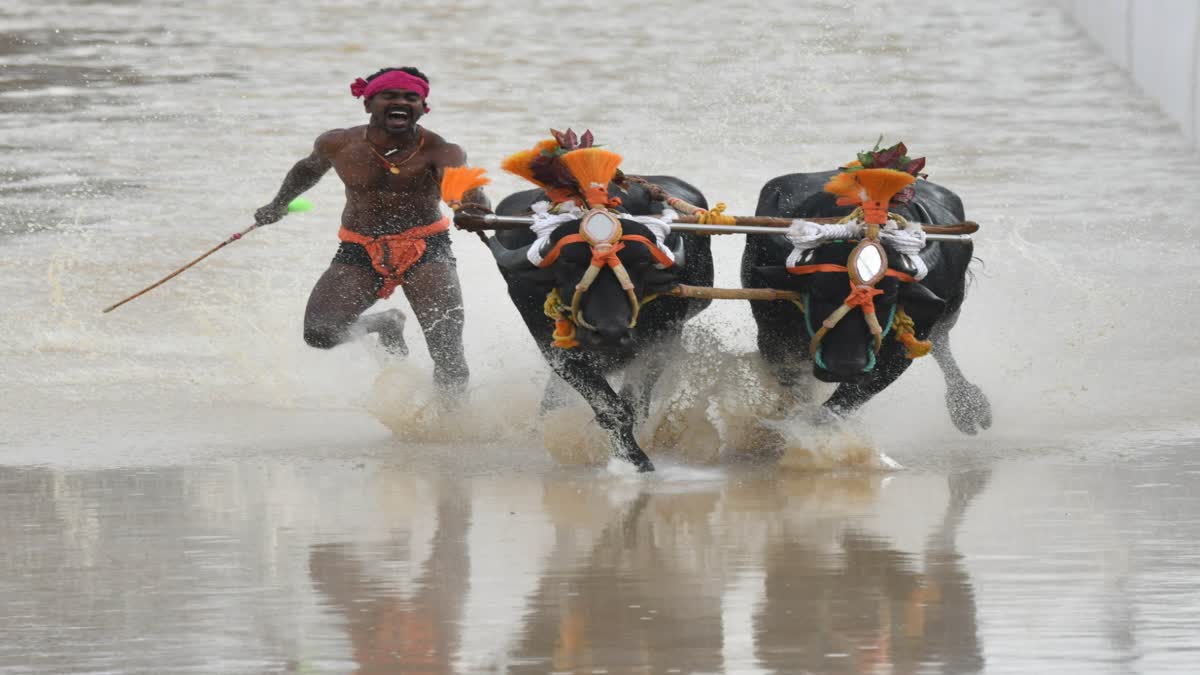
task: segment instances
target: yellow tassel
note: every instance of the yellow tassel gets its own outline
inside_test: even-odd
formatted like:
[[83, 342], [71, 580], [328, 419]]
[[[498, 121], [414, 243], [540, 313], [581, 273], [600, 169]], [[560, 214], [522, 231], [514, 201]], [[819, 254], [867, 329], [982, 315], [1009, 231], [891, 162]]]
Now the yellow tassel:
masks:
[[725, 215], [726, 205], [724, 202], [718, 202], [715, 207], [698, 215], [698, 220], [700, 224], [736, 225], [736, 217]]
[[600, 148], [593, 147], [571, 151], [563, 155], [561, 159], [575, 177], [583, 191], [588, 205], [594, 208], [609, 205], [608, 186], [623, 158], [616, 153]]
[[490, 183], [490, 179], [486, 175], [485, 168], [461, 166], [459, 167], [449, 167], [444, 170], [441, 185], [441, 193], [443, 201], [452, 206], [460, 202], [466, 192], [481, 187]]
[[576, 327], [574, 323], [567, 319], [559, 318], [555, 323], [555, 330], [553, 334], [553, 346], [558, 348], [567, 349], [571, 349], [579, 346], [579, 342], [576, 339]]
[[552, 346], [565, 349], [576, 348], [580, 344], [576, 339], [576, 327], [574, 323], [563, 316], [563, 305], [558, 290], [554, 289], [548, 294], [544, 303], [543, 311], [546, 316], [555, 320], [555, 328], [552, 338]]
[[932, 349], [932, 341], [923, 341], [916, 339], [914, 334], [910, 333], [897, 334], [897, 340], [906, 348], [906, 358], [911, 359], [919, 358], [928, 355]]
[[895, 314], [892, 325], [895, 332], [895, 339], [906, 348], [906, 358], [913, 359], [928, 355], [932, 349], [932, 342], [915, 339], [915, 325], [913, 320], [902, 308], [898, 307]]

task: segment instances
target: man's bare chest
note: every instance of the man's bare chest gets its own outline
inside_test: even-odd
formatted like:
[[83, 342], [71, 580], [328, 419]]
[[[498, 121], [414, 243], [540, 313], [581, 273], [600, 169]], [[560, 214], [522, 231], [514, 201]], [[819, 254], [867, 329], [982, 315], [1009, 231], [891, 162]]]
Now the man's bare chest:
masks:
[[334, 160], [334, 169], [348, 189], [359, 191], [382, 191], [406, 194], [427, 191], [436, 181], [427, 159], [418, 149], [404, 149], [393, 152], [379, 151], [359, 142], [343, 149]]

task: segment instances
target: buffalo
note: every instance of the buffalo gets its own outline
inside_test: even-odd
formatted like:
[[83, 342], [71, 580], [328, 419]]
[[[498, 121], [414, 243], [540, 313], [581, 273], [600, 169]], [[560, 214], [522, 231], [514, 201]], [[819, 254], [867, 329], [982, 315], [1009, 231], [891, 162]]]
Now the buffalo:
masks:
[[[898, 250], [884, 238], [882, 257], [890, 271], [874, 287], [883, 292], [873, 298], [877, 330], [873, 333], [864, 308], [848, 300], [848, 261], [857, 241], [828, 241], [811, 249], [787, 266], [794, 247], [784, 235], [747, 235], [741, 265], [742, 285], [749, 288], [774, 288], [802, 292], [804, 302], [751, 302], [760, 354], [783, 386], [794, 389], [808, 369], [821, 381], [839, 383], [823, 407], [838, 416], [852, 412], [890, 385], [906, 370], [919, 351], [910, 346], [932, 343], [932, 352], [945, 377], [947, 406], [954, 425], [968, 435], [991, 426], [991, 412], [986, 395], [964, 377], [951, 352], [949, 333], [956, 322], [965, 296], [973, 247], [971, 243], [929, 241], [917, 255]], [[846, 216], [852, 209], [838, 205], [836, 198], [821, 189], [838, 171], [790, 174], [771, 179], [761, 190], [755, 215], [797, 219]], [[903, 205], [893, 203], [889, 210], [914, 223], [950, 225], [965, 220], [961, 199], [948, 189], [926, 180], [917, 180], [913, 198]], [[851, 304], [856, 306], [838, 320], [839, 315]]]
[[[680, 285], [712, 286], [714, 272], [709, 237], [685, 233], [670, 233], [660, 247], [654, 230], [632, 217], [662, 215], [662, 203], [651, 198], [650, 191], [638, 181], [610, 185], [609, 194], [622, 200], [618, 210], [579, 211], [540, 237], [525, 229], [500, 231], [488, 241], [512, 300], [534, 340], [553, 372], [582, 395], [594, 412], [598, 424], [610, 435], [614, 456], [632, 463], [641, 472], [652, 471], [654, 466], [634, 437], [634, 427], [648, 415], [651, 393], [680, 339], [685, 322], [706, 307], [710, 300], [663, 295]], [[497, 215], [526, 215], [536, 208], [544, 209], [545, 192], [535, 189], [508, 195], [496, 208]], [[645, 176], [644, 180], [687, 202], [706, 208], [708, 203], [698, 189], [672, 176]], [[612, 226], [614, 235], [611, 242], [598, 246], [583, 235]], [[625, 369], [621, 393], [614, 391], [605, 376]], [[548, 387], [544, 408], [552, 403], [553, 382]], [[628, 369], [636, 356], [638, 371]]]

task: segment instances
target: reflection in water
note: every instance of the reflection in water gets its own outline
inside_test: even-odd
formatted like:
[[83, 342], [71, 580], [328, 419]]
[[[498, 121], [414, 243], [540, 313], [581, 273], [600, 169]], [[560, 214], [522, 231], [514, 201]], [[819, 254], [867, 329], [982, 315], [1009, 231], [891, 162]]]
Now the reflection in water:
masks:
[[[411, 466], [329, 462], [83, 471], [0, 467], [0, 595], [0, 672], [164, 672], [259, 673], [695, 672], [974, 673], [986, 672], [1177, 672], [1179, 636], [1194, 621], [1195, 485], [1200, 469], [1182, 453], [1159, 467], [1143, 461], [1114, 472], [1029, 462], [932, 474], [789, 475], [752, 468], [692, 469], [666, 466], [654, 479], [625, 479], [594, 472], [460, 474], [460, 464], [437, 476], [414, 474]], [[1164, 497], [1156, 511], [1139, 501], [1149, 490]], [[1080, 555], [1109, 548], [1107, 556]]]
[[[466, 528], [469, 515], [461, 499], [455, 500], [443, 491], [439, 495], [436, 515], [437, 529], [432, 541], [432, 551], [426, 561], [413, 560], [407, 538], [392, 542], [369, 561], [357, 555], [351, 543], [318, 544], [311, 549], [309, 566], [315, 588], [344, 621], [351, 641], [353, 660], [362, 674], [405, 672], [447, 672], [457, 645], [456, 625], [461, 619], [459, 614], [466, 588], [460, 581], [466, 576], [469, 560], [462, 533]], [[391, 563], [403, 563], [398, 571], [415, 577], [411, 593], [399, 591], [389, 573], [398, 569]], [[419, 569], [405, 569], [414, 563]]]
[[757, 627], [762, 664], [782, 672], [792, 670], [838, 673], [916, 673], [932, 664], [949, 673], [980, 673], [983, 661], [971, 584], [955, 546], [955, 533], [967, 506], [987, 483], [987, 472], [952, 475], [949, 479], [951, 498], [939, 528], [929, 536], [922, 567], [914, 557], [894, 549], [887, 540], [850, 528], [841, 535], [835, 556], [816, 550], [811, 541], [793, 539], [777, 541], [766, 564], [766, 605]]
[[436, 529], [429, 557], [412, 556], [403, 533], [394, 534], [384, 545], [369, 548], [349, 542], [313, 545], [309, 561], [314, 587], [343, 620], [358, 673], [409, 672], [706, 672], [771, 670], [781, 672], [909, 673], [933, 666], [952, 673], [980, 672], [983, 664], [973, 591], [954, 541], [965, 510], [988, 482], [988, 471], [952, 474], [943, 516], [925, 542], [924, 561], [891, 545], [887, 537], [868, 533], [861, 517], [874, 510], [882, 479], [877, 476], [742, 477], [739, 481], [691, 484], [610, 482], [594, 475], [545, 478], [539, 501], [530, 481], [476, 481], [468, 496], [438, 489]]

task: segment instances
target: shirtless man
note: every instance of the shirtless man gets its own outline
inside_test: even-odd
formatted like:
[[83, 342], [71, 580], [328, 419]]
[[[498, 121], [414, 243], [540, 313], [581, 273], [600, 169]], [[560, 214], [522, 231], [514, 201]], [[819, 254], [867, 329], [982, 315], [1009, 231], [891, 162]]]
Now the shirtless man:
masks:
[[[377, 299], [388, 298], [397, 286], [401, 286], [423, 331], [434, 363], [434, 380], [444, 393], [454, 395], [464, 390], [469, 374], [462, 349], [463, 305], [446, 219], [441, 212], [440, 180], [444, 168], [466, 165], [466, 155], [461, 148], [417, 124], [427, 111], [428, 78], [416, 68], [388, 68], [351, 84], [351, 94], [364, 98], [364, 107], [370, 118], [366, 125], [328, 131], [317, 138], [312, 154], [293, 165], [274, 200], [256, 212], [256, 223], [267, 224], [281, 220], [292, 200], [315, 185], [332, 166], [345, 186], [346, 202], [342, 215], [339, 250], [309, 296], [304, 322], [304, 339], [309, 346], [328, 349], [365, 333], [377, 333], [382, 345], [393, 353], [406, 354], [403, 313], [396, 309], [361, 316]], [[462, 208], [487, 210], [490, 204], [478, 188], [464, 195]]]

